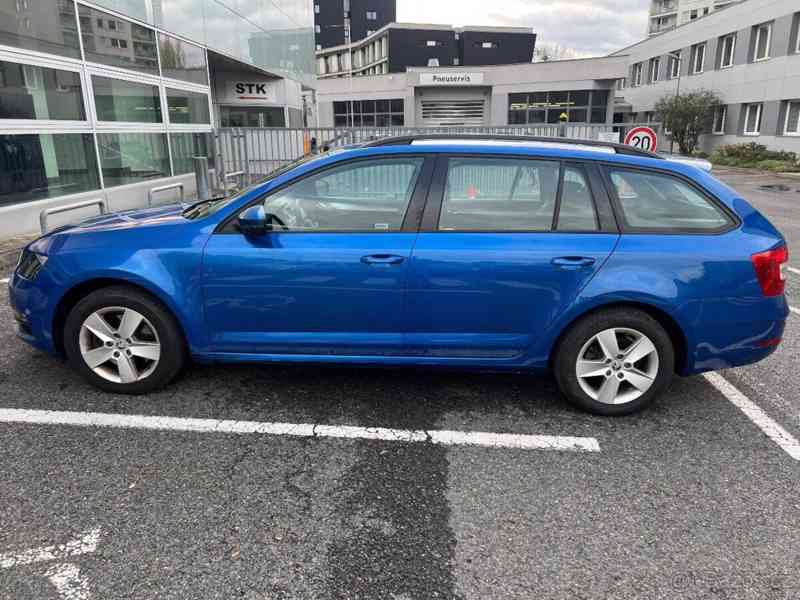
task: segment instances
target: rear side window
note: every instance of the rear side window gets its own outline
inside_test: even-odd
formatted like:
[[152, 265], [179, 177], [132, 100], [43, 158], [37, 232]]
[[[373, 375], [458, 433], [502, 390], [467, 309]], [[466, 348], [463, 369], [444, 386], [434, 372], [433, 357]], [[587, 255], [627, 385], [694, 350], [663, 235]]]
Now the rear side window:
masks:
[[449, 158], [446, 184], [438, 229], [448, 231], [553, 231], [554, 219], [559, 206], [556, 228], [562, 231], [596, 231], [598, 227], [592, 195], [586, 176], [580, 168], [568, 166], [564, 169], [564, 183], [559, 204], [559, 191], [560, 163], [555, 161], [502, 158]]
[[677, 178], [667, 175], [628, 170], [615, 169], [610, 171], [610, 177], [615, 189], [626, 225], [631, 228], [694, 231], [715, 231], [728, 226], [731, 222], [727, 215], [707, 198]]

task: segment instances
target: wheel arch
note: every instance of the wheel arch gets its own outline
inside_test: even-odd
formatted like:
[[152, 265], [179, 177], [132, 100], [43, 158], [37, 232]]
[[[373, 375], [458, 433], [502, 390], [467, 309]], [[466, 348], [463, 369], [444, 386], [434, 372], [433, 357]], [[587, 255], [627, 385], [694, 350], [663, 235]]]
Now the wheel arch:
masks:
[[595, 314], [611, 309], [625, 308], [636, 309], [646, 313], [658, 322], [666, 331], [672, 342], [675, 354], [675, 372], [679, 374], [686, 370], [688, 359], [688, 341], [682, 328], [672, 315], [660, 308], [643, 302], [631, 301], [615, 301], [590, 308], [576, 316], [564, 326], [558, 335], [549, 356], [549, 365], [552, 370], [554, 359], [565, 336], [578, 322]]
[[119, 286], [132, 288], [148, 296], [159, 304], [172, 316], [179, 328], [185, 344], [188, 348], [188, 338], [186, 329], [177, 311], [158, 293], [146, 286], [124, 278], [108, 277], [98, 277], [80, 282], [69, 289], [61, 298], [55, 308], [53, 316], [52, 327], [53, 344], [56, 350], [62, 357], [66, 355], [64, 344], [64, 329], [68, 315], [77, 303], [89, 294], [101, 289]]

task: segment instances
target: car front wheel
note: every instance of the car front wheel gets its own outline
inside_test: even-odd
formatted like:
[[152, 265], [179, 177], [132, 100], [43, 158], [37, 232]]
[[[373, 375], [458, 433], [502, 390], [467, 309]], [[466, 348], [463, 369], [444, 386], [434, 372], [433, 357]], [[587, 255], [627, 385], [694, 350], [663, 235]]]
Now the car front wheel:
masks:
[[103, 390], [116, 393], [141, 394], [156, 390], [167, 384], [178, 372], [183, 365], [185, 354], [181, 331], [173, 316], [158, 302], [148, 295], [134, 288], [116, 286], [98, 290], [85, 297], [72, 309], [67, 318], [64, 333], [65, 349], [70, 362], [90, 383]]
[[590, 315], [574, 324], [559, 344], [554, 362], [555, 375], [561, 391], [570, 402], [591, 413], [606, 416], [620, 416], [638, 411], [652, 402], [667, 388], [674, 370], [674, 349], [669, 335], [657, 320], [641, 310], [620, 308], [606, 310]]

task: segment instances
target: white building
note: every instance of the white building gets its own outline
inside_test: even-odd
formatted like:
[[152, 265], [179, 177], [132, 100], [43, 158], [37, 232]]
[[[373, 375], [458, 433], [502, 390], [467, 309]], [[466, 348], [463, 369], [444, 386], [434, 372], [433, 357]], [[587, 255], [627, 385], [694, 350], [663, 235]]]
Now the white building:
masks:
[[681, 25], [708, 15], [715, 11], [725, 8], [742, 0], [651, 0], [648, 28], [648, 35], [657, 35]]

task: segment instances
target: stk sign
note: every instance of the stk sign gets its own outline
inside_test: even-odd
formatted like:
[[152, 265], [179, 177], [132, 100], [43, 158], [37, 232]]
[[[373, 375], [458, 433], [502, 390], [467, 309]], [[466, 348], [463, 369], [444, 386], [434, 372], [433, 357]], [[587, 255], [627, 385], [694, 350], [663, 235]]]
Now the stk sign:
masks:
[[229, 97], [242, 101], [262, 101], [272, 103], [277, 103], [277, 93], [275, 85], [269, 82], [235, 81], [229, 81]]

